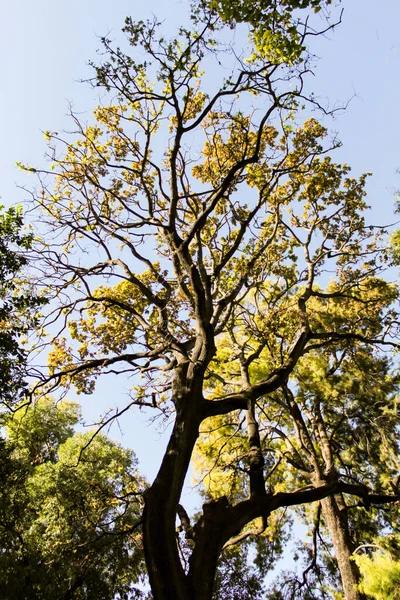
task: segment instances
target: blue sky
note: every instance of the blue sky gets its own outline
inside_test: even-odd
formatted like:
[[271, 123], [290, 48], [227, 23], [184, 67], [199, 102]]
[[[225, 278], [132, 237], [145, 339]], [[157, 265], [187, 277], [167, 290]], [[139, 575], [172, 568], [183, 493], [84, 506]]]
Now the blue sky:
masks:
[[[177, 0], [170, 1], [150, 0], [143, 2], [124, 0], [79, 0], [35, 1], [21, 0], [17, 3], [3, 2], [0, 11], [2, 30], [0, 45], [2, 88], [0, 96], [0, 194], [3, 203], [9, 205], [27, 198], [28, 194], [16, 186], [31, 186], [35, 182], [16, 169], [15, 162], [20, 161], [37, 166], [42, 164], [46, 146], [41, 131], [68, 129], [68, 102], [72, 102], [75, 111], [89, 114], [96, 104], [96, 92], [78, 80], [91, 76], [87, 61], [96, 58], [96, 50], [101, 46], [97, 37], [106, 34], [118, 40], [125, 16], [130, 14], [135, 18], [145, 18], [153, 13], [165, 23], [166, 30], [172, 32], [184, 12], [184, 2]], [[368, 171], [375, 173], [368, 186], [368, 200], [373, 208], [371, 220], [382, 223], [393, 221], [394, 191], [400, 184], [396, 169], [400, 167], [399, 145], [400, 135], [399, 105], [400, 87], [400, 38], [398, 27], [400, 20], [400, 3], [396, 0], [386, 0], [379, 3], [374, 0], [344, 1], [343, 24], [327, 39], [319, 40], [315, 50], [319, 57], [314, 77], [309, 83], [318, 96], [328, 99], [332, 107], [352, 99], [346, 111], [334, 120], [328, 119], [325, 123], [337, 132], [344, 145], [335, 155], [335, 159], [352, 165], [355, 175]], [[141, 465], [151, 478], [154, 474], [165, 437], [156, 432], [143, 434], [140, 425], [146, 418], [129, 416], [121, 422], [124, 444], [137, 448]], [[101, 387], [102, 393], [85, 401], [87, 415], [94, 415], [99, 407], [113, 405], [128, 385], [125, 381], [120, 388], [110, 380]]]
[[[117, 40], [120, 36], [119, 30], [127, 13], [138, 19], [153, 15], [165, 21], [165, 28], [171, 32], [185, 11], [183, 0], [149, 0], [145, 3], [134, 0], [115, 0], [112, 4], [103, 0], [22, 1], [2, 4], [0, 15], [3, 28], [0, 43], [2, 90], [0, 97], [0, 163], [1, 173], [0, 196], [7, 205], [21, 200], [27, 196], [16, 188], [16, 184], [29, 186], [29, 180], [15, 169], [16, 160], [39, 165], [46, 149], [41, 130], [68, 129], [68, 102], [72, 102], [75, 111], [90, 112], [96, 103], [96, 92], [80, 81], [91, 74], [87, 61], [96, 58], [96, 50], [101, 46], [97, 36], [108, 34]], [[400, 89], [400, 35], [398, 29], [400, 18], [400, 3], [396, 0], [389, 0], [379, 3], [375, 0], [349, 1], [342, 2], [344, 9], [343, 22], [328, 39], [318, 41], [316, 52], [320, 57], [313, 80], [308, 82], [322, 98], [328, 98], [332, 106], [353, 98], [346, 112], [327, 124], [337, 131], [344, 147], [336, 156], [352, 165], [355, 172], [372, 171], [375, 177], [370, 183], [370, 201], [380, 213], [391, 214], [393, 191], [398, 185], [396, 170], [400, 165], [398, 146], [400, 127], [398, 112]]]

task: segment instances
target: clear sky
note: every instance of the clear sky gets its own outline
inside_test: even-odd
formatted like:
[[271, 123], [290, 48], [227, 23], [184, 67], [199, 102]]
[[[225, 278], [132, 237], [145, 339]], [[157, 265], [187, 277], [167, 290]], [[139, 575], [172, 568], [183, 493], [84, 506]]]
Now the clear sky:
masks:
[[[125, 16], [130, 14], [136, 19], [154, 15], [165, 21], [167, 32], [180, 24], [185, 4], [179, 0], [113, 0], [34, 0], [1, 3], [0, 18], [2, 25], [0, 44], [2, 90], [0, 94], [0, 196], [6, 205], [22, 201], [29, 196], [16, 185], [33, 186], [34, 181], [16, 169], [15, 162], [20, 161], [37, 166], [41, 165], [46, 147], [41, 131], [68, 129], [68, 102], [73, 102], [74, 110], [89, 114], [96, 104], [96, 92], [78, 80], [91, 76], [87, 61], [95, 58], [100, 44], [98, 37], [106, 34], [118, 40]], [[369, 184], [369, 202], [373, 207], [372, 220], [380, 223], [393, 221], [394, 190], [400, 186], [400, 178], [395, 171], [400, 167], [399, 143], [400, 139], [399, 101], [400, 91], [400, 0], [343, 0], [343, 22], [329, 38], [319, 41], [316, 51], [320, 58], [313, 81], [309, 81], [317, 95], [329, 99], [332, 107], [353, 97], [345, 113], [325, 123], [337, 132], [344, 145], [336, 154], [336, 160], [352, 164], [355, 175], [371, 170], [375, 174]], [[137, 417], [130, 416], [120, 422], [124, 432], [123, 443], [137, 449], [142, 467], [150, 478], [155, 474], [163, 438], [157, 433], [141, 432]], [[118, 400], [119, 389], [113, 381], [100, 386], [101, 394], [86, 401], [87, 415], [95, 415], [97, 402], [103, 407], [114, 404]], [[121, 389], [129, 387], [125, 381]]]

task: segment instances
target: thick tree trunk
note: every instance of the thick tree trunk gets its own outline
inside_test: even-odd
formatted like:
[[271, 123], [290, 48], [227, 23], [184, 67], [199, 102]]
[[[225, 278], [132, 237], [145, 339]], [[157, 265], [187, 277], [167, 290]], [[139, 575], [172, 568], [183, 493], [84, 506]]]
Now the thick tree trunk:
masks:
[[165, 600], [170, 598], [176, 600], [189, 600], [190, 592], [185, 574], [181, 563], [177, 546], [176, 533], [176, 514], [183, 484], [188, 469], [192, 451], [198, 435], [198, 425], [193, 418], [186, 418], [178, 415], [158, 474], [153, 484], [145, 495], [145, 507], [143, 515], [143, 533], [145, 557], [151, 587], [154, 600]]
[[229, 535], [226, 521], [229, 514], [229, 504], [225, 496], [214, 501], [208, 502], [203, 505], [203, 515], [198, 521], [195, 528], [195, 546], [190, 561], [190, 567], [188, 576], [193, 595], [193, 600], [211, 600], [218, 561], [223, 545]]
[[188, 470], [193, 449], [197, 439], [201, 420], [196, 409], [196, 400], [192, 397], [182, 402], [183, 410], [177, 412], [176, 421], [158, 474], [153, 484], [145, 494], [145, 507], [143, 515], [143, 534], [145, 557], [152, 593], [154, 600], [211, 600], [216, 566], [220, 550], [220, 543], [216, 540], [210, 540], [208, 559], [212, 556], [207, 572], [202, 572], [202, 581], [198, 581], [196, 576], [189, 576], [185, 573], [180, 559], [176, 536], [176, 515], [183, 485]]
[[364, 600], [365, 596], [357, 590], [357, 586], [360, 576], [357, 565], [349, 558], [354, 550], [349, 531], [346, 514], [341, 513], [334, 495], [321, 500], [322, 508], [322, 513], [331, 536], [340, 572], [344, 594], [346, 600]]

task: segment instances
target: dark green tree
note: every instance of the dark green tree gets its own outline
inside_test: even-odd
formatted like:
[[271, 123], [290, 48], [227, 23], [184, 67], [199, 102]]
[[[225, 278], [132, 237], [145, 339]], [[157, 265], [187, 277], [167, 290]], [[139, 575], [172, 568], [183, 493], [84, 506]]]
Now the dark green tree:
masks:
[[0, 533], [0, 568], [1, 576], [0, 599], [7, 600], [25, 598], [41, 600], [93, 599], [132, 598], [145, 597], [136, 586], [138, 580], [144, 582], [143, 559], [140, 530], [141, 498], [144, 482], [137, 472], [135, 457], [131, 451], [123, 449], [99, 432], [73, 433], [79, 417], [79, 406], [65, 401], [56, 403], [47, 397], [18, 409], [14, 414], [2, 415], [6, 436], [1, 440]]
[[32, 243], [32, 234], [23, 232], [23, 219], [20, 207], [13, 207], [6, 210], [0, 206], [0, 402], [3, 406], [10, 407], [15, 406], [27, 390], [27, 354], [20, 342], [22, 337], [38, 325], [38, 314], [39, 307], [46, 303], [45, 299], [38, 296], [33, 287], [29, 285], [23, 273], [28, 261], [27, 255]]

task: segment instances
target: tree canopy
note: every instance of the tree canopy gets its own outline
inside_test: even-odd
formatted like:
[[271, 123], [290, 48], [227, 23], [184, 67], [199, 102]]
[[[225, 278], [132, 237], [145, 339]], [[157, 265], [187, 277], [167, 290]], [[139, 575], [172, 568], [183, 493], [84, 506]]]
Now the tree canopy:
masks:
[[[375, 539], [373, 544], [365, 544], [359, 547], [354, 555], [354, 559], [361, 571], [362, 575], [362, 581], [360, 585], [360, 590], [376, 600], [395, 600], [399, 598], [400, 580], [399, 543], [398, 535], [389, 535], [382, 538]], [[362, 550], [366, 552], [363, 554], [357, 552]]]
[[27, 253], [32, 243], [32, 233], [23, 232], [23, 221], [21, 207], [12, 207], [6, 210], [0, 205], [0, 370], [1, 374], [0, 383], [0, 404], [10, 407], [16, 404], [26, 389], [27, 361], [26, 352], [21, 345], [21, 337], [37, 326], [38, 322], [37, 309], [46, 302], [45, 298], [38, 296], [22, 273], [27, 264]]
[[332, 0], [282, 0], [278, 1], [272, 0], [262, 0], [255, 2], [247, 0], [240, 0], [234, 3], [223, 0], [200, 0], [200, 6], [218, 14], [222, 21], [228, 24], [233, 28], [240, 24], [246, 24], [250, 29], [250, 38], [254, 45], [256, 53], [260, 53], [272, 62], [279, 63], [293, 64], [304, 59], [306, 49], [305, 40], [310, 31], [308, 27], [308, 20], [312, 13], [327, 12], [328, 7], [332, 4]]
[[73, 433], [79, 417], [79, 405], [64, 401], [57, 404], [52, 399], [44, 398], [34, 404], [3, 416], [6, 435], [1, 441], [0, 544], [1, 598], [9, 600], [25, 597], [41, 599], [97, 598], [107, 600], [116, 597], [138, 598], [143, 596], [135, 585], [143, 576], [143, 558], [138, 530], [141, 508], [140, 495], [144, 482], [138, 474], [133, 453], [112, 442], [101, 433], [94, 436], [94, 432]]
[[[79, 394], [94, 394], [102, 376], [128, 375], [132, 381], [128, 408], [146, 409], [171, 421], [170, 437], [157, 476], [143, 493], [144, 507], [140, 520], [146, 566], [153, 600], [209, 600], [214, 597], [258, 598], [263, 588], [258, 579], [280, 555], [288, 528], [290, 506], [312, 529], [302, 578], [293, 575], [270, 590], [269, 598], [330, 598], [339, 579], [346, 600], [360, 600], [360, 569], [351, 557], [358, 544], [392, 525], [399, 496], [397, 373], [392, 353], [398, 346], [398, 287], [388, 277], [391, 258], [384, 229], [367, 223], [366, 174], [353, 177], [349, 165], [336, 163], [332, 154], [338, 143], [310, 110], [325, 110], [306, 89], [309, 60], [306, 40], [317, 33], [300, 10], [325, 8], [330, 3], [309, 1], [247, 3], [203, 2], [194, 4], [193, 28], [180, 28], [175, 39], [166, 39], [157, 21], [137, 22], [128, 17], [124, 29], [130, 52], [103, 38], [104, 54], [91, 83], [106, 94], [88, 124], [72, 113], [76, 131], [69, 137], [48, 131], [49, 169], [26, 167], [40, 178], [35, 198], [42, 242], [36, 243], [37, 260], [50, 305], [48, 320], [53, 336], [48, 369], [32, 389], [32, 394], [65, 394], [73, 386]], [[131, 457], [98, 434], [86, 448], [89, 464], [78, 460], [79, 486], [64, 463], [80, 453], [86, 438], [70, 438], [57, 446], [57, 457], [35, 467], [44, 479], [28, 488], [45, 500], [58, 493], [61, 482], [73, 486], [62, 501], [75, 494], [95, 512], [90, 522], [107, 529], [103, 520], [111, 511], [118, 534], [134, 526], [140, 505], [129, 502], [125, 514], [120, 505], [130, 493]], [[182, 504], [182, 490], [192, 460], [206, 499], [199, 514], [190, 517]], [[123, 585], [137, 577], [138, 560], [122, 544], [113, 560], [122, 561]], [[126, 593], [113, 588], [102, 536], [93, 578], [104, 572], [104, 594]], [[250, 40], [240, 57], [226, 37], [242, 22], [250, 25]], [[56, 508], [44, 500], [42, 512], [33, 518], [44, 542]], [[92, 535], [78, 504], [77, 512], [69, 506], [65, 513], [84, 540]], [[103, 476], [109, 497], [118, 497], [118, 507], [95, 494]], [[69, 542], [65, 541], [65, 566], [77, 569]], [[243, 586], [235, 582], [232, 564], [243, 574]], [[370, 511], [380, 515], [373, 524]]]

